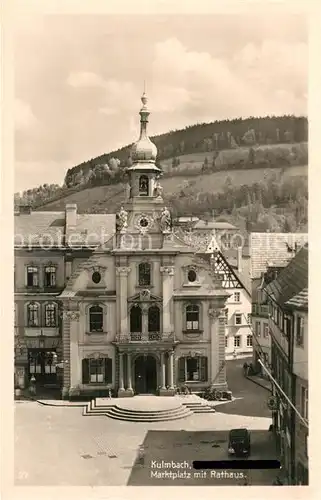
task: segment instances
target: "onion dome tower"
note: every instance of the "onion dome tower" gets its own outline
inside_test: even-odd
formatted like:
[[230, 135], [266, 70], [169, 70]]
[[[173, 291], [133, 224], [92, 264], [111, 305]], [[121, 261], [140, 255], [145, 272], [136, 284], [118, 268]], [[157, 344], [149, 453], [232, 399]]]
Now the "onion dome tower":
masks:
[[148, 136], [147, 127], [150, 112], [147, 106], [148, 100], [145, 91], [141, 97], [142, 107], [140, 111], [140, 135], [138, 141], [133, 144], [131, 151], [132, 166], [127, 169], [130, 176], [130, 190], [129, 199], [132, 200], [137, 197], [146, 197], [151, 198], [156, 197], [160, 194], [155, 189], [157, 179], [160, 175], [161, 171], [156, 165], [157, 149], [155, 145]]

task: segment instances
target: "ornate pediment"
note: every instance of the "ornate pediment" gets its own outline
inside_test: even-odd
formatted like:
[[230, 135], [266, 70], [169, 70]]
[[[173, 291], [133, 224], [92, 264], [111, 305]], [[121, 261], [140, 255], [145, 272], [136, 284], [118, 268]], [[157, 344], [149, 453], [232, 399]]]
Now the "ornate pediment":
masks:
[[143, 289], [138, 293], [133, 296], [129, 297], [128, 301], [131, 302], [154, 302], [158, 302], [162, 301], [162, 298], [158, 296], [151, 294], [149, 290], [147, 289]]

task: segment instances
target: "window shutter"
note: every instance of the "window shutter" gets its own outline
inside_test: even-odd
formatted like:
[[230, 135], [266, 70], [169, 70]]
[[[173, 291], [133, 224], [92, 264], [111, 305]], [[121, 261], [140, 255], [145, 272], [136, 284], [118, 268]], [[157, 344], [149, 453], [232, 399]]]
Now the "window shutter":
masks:
[[112, 382], [112, 359], [110, 358], [105, 358], [105, 383], [111, 384]]
[[185, 359], [184, 357], [180, 357], [178, 360], [178, 374], [179, 382], [185, 382]]
[[83, 359], [82, 362], [82, 383], [84, 384], [88, 384], [89, 382], [89, 359]]
[[201, 369], [201, 374], [200, 372], [201, 377], [201, 381], [207, 381], [208, 379], [208, 358], [206, 357], [201, 357], [201, 365], [200, 363]]

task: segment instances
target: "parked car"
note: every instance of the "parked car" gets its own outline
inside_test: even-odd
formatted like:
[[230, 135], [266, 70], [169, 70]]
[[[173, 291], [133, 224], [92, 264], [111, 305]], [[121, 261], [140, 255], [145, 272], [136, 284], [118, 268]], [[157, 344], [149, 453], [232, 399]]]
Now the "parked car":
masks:
[[251, 451], [250, 432], [245, 428], [241, 428], [239, 429], [234, 429], [230, 430], [229, 434], [228, 447], [228, 454], [236, 456], [249, 456]]

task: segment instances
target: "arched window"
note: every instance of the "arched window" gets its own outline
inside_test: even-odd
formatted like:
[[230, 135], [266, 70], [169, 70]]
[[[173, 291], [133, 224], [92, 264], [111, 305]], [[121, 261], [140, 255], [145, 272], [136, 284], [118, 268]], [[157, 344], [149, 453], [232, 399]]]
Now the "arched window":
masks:
[[133, 333], [141, 333], [142, 331], [142, 312], [140, 306], [136, 305], [131, 308], [130, 313], [130, 332]]
[[142, 175], [139, 179], [139, 196], [148, 196], [149, 194], [149, 180], [147, 176], [146, 175]]
[[40, 324], [40, 305], [37, 303], [32, 302], [27, 305], [27, 326], [30, 327], [38, 327]]
[[160, 311], [159, 307], [155, 305], [156, 306], [151, 306], [148, 311], [148, 331], [151, 332], [159, 332], [160, 330]]
[[191, 305], [186, 306], [186, 330], [199, 330], [199, 315], [200, 317], [199, 310], [199, 306], [195, 304], [191, 304]]
[[138, 282], [139, 286], [147, 286], [151, 285], [151, 266], [152, 265], [147, 262], [143, 262], [139, 264], [138, 271]]
[[44, 313], [45, 317], [45, 327], [56, 327], [57, 325], [57, 307], [55, 303], [49, 303], [45, 305], [45, 309]]
[[98, 305], [94, 305], [89, 308], [89, 331], [92, 332], [102, 332], [103, 330], [103, 308]]

